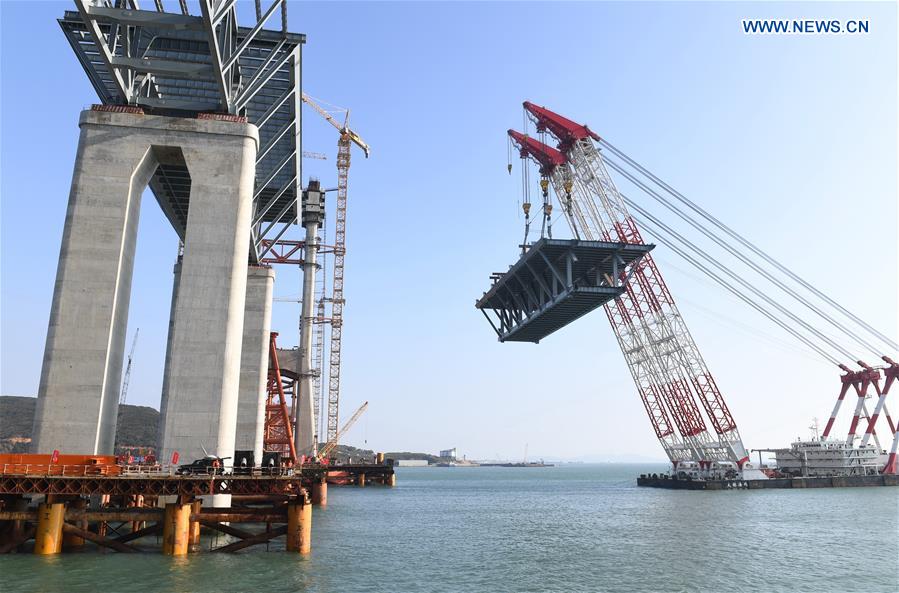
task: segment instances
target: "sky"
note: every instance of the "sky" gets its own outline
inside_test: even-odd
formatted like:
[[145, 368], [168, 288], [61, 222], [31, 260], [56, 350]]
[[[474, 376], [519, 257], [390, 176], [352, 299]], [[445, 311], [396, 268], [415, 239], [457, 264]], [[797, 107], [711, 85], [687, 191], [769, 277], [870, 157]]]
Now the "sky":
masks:
[[[897, 337], [897, 48], [895, 3], [581, 3], [291, 2], [290, 29], [305, 33], [304, 91], [351, 110], [351, 124], [373, 148], [370, 160], [356, 153], [350, 170], [341, 413], [345, 419], [365, 400], [370, 407], [344, 442], [377, 450], [435, 451], [452, 447], [471, 458], [533, 458], [594, 460], [663, 459], [607, 320], [598, 310], [537, 344], [500, 343], [473, 303], [489, 286], [489, 275], [515, 262], [523, 230], [520, 177], [508, 174], [506, 129], [522, 127], [522, 100], [543, 104], [591, 128], [881, 331]], [[0, 14], [0, 393], [36, 395], [81, 111], [98, 100], [55, 21], [72, 3], [2, 1]], [[825, 422], [839, 389], [839, 371], [659, 245], [653, 254], [750, 448], [783, 446], [798, 436], [807, 437], [814, 416]], [[127, 402], [158, 408], [177, 238], [153, 199], [142, 206], [128, 335], [141, 328]], [[742, 18], [871, 19], [868, 35], [744, 35]], [[310, 110], [305, 114], [304, 149], [329, 154], [329, 161], [306, 161], [306, 174], [333, 185], [336, 134]], [[277, 302], [272, 321], [283, 345], [296, 345], [297, 303]], [[301, 279], [296, 269], [280, 268], [274, 289], [277, 297], [297, 296]], [[561, 223], [554, 235], [571, 236]]]

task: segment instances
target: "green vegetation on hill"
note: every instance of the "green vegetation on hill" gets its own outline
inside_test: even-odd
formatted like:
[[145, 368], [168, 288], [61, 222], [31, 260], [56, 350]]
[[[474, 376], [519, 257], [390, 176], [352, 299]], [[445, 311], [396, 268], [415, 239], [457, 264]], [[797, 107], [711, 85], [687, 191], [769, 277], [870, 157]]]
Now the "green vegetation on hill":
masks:
[[422, 459], [427, 459], [429, 463], [437, 463], [441, 459], [437, 456], [425, 453], [407, 452], [385, 452], [385, 458], [397, 460]]
[[32, 425], [36, 398], [11, 396], [1, 396], [0, 401], [0, 439], [4, 440], [14, 437], [30, 436]]
[[119, 413], [117, 422], [116, 447], [123, 446], [136, 446], [140, 447], [155, 446], [157, 440], [159, 419], [160, 415], [158, 411], [150, 407], [124, 404], [119, 406]]
[[[0, 396], [0, 453], [28, 453], [31, 440], [34, 416], [37, 399], [32, 397], [10, 396]], [[124, 404], [119, 407], [116, 445], [148, 447], [155, 446], [159, 419], [159, 412], [149, 407]]]

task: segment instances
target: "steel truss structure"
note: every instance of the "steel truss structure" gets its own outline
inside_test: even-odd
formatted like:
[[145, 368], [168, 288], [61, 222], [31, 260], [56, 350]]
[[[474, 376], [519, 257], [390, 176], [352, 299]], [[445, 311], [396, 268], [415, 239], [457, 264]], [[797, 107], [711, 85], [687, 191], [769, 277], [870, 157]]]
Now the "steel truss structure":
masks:
[[[259, 261], [263, 264], [289, 264], [302, 266], [306, 261], [303, 257], [305, 241], [281, 239], [277, 241], [263, 240], [262, 245], [267, 251], [266, 255]], [[319, 255], [334, 253], [335, 247], [330, 245], [319, 243], [317, 250]]]
[[653, 246], [598, 241], [566, 240], [542, 238], [530, 246], [517, 263], [504, 273], [493, 275], [494, 284], [476, 304], [495, 330], [500, 341], [519, 341], [536, 342], [609, 301], [622, 295], [629, 279], [628, 270], [633, 271], [637, 261], [651, 250]]
[[186, 496], [190, 497], [220, 494], [245, 495], [300, 495], [304, 492], [303, 484], [323, 472], [319, 471], [301, 475], [281, 476], [180, 476], [169, 475], [159, 476], [118, 476], [94, 477], [0, 475], [0, 495], [19, 495], [32, 494], [82, 496], [94, 494], [120, 496]]
[[[633, 265], [625, 292], [604, 307], [655, 432], [671, 461], [698, 461], [702, 467], [715, 462], [729, 461], [742, 466], [749, 458], [731, 414], [715, 381], [708, 369], [651, 255], [647, 255]], [[643, 239], [620, 194], [612, 180], [594, 143], [601, 138], [588, 128], [526, 101], [523, 106], [540, 133], [551, 135], [558, 143], [558, 150], [510, 130], [509, 135], [519, 148], [523, 159], [529, 158], [537, 162], [543, 176], [551, 182], [575, 236], [588, 240], [615, 241], [627, 244], [643, 244]], [[697, 396], [716, 433], [716, 438], [710, 434], [696, 401]]]
[[[137, 0], [74, 0], [78, 11], [68, 11], [58, 22], [103, 104], [127, 106], [153, 114], [193, 117], [209, 114], [251, 122], [259, 128], [260, 144], [257, 155], [252, 226], [251, 264], [262, 260], [275, 244], [297, 220], [297, 200], [301, 193], [301, 55], [306, 36], [287, 32], [287, 0], [274, 0], [264, 8], [256, 1], [255, 23], [248, 27], [239, 26], [236, 0], [199, 0], [200, 14], [191, 15], [186, 1], [180, 1], [180, 13], [166, 12], [162, 0], [156, 0], [152, 10], [142, 9]], [[161, 164], [149, 184], [179, 236], [184, 239], [191, 178], [185, 164]], [[280, 14], [280, 28], [264, 28], [276, 12]]]
[[263, 439], [263, 450], [267, 452], [272, 451], [281, 453], [282, 459], [288, 460], [291, 466], [297, 463], [297, 455], [294, 443], [293, 424], [291, 417], [291, 411], [296, 409], [296, 387], [297, 375], [280, 367], [278, 359], [276, 338], [279, 334], [271, 331], [269, 345], [269, 363]]

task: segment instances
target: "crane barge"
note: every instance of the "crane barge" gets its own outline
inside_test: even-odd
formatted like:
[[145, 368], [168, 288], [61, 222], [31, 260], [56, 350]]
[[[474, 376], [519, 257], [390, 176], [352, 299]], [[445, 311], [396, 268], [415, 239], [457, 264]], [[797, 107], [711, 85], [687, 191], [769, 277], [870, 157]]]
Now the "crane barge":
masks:
[[[671, 463], [671, 477], [706, 483], [762, 483], [770, 477], [800, 478], [862, 476], [891, 476], [884, 483], [896, 484], [896, 452], [899, 434], [886, 409], [886, 396], [899, 370], [892, 358], [881, 356], [887, 367], [873, 368], [851, 354], [850, 349], [738, 275], [619, 190], [609, 173], [609, 168], [618, 173], [821, 318], [872, 353], [883, 347], [897, 349], [896, 343], [859, 319], [668, 185], [588, 128], [543, 107], [524, 101], [524, 111], [540, 139], [509, 129], [511, 174], [511, 146], [516, 147], [521, 158], [524, 197], [525, 237], [520, 260], [505, 272], [492, 275], [493, 286], [476, 303], [502, 341], [537, 341], [602, 305], [656, 434]], [[753, 464], [723, 394], [690, 333], [642, 235], [644, 227], [704, 273], [843, 371], [843, 387], [822, 441], [813, 446], [826, 471], [798, 475], [785, 475]], [[852, 387], [859, 397], [845, 444], [825, 441], [845, 395]], [[531, 221], [530, 181], [526, 168], [530, 161], [538, 166], [542, 199], [541, 239], [528, 244]], [[548, 190], [551, 186], [575, 239], [552, 239], [553, 202]], [[618, 291], [588, 305], [574, 297], [579, 289], [604, 285]], [[885, 414], [893, 444], [890, 453], [880, 449], [874, 425]], [[774, 274], [778, 271], [825, 303], [816, 305]], [[797, 454], [793, 448], [773, 450], [787, 467]], [[869, 414], [864, 399], [871, 388], [879, 398], [873, 414]], [[602, 246], [610, 251], [593, 260], [578, 251]], [[676, 480], [642, 477], [642, 485], [670, 486]], [[620, 259], [621, 248], [642, 249], [641, 255], [627, 261]], [[858, 447], [853, 446], [863, 417], [869, 425]], [[837, 357], [850, 357], [862, 370], [854, 372]], [[823, 310], [827, 305], [850, 320], [850, 324]], [[559, 245], [559, 252], [546, 252], [549, 245]], [[605, 148], [614, 159], [601, 155], [600, 148]], [[698, 220], [684, 210], [700, 214]], [[876, 448], [867, 443], [873, 435]], [[672, 195], [685, 209], [664, 194]], [[880, 387], [881, 370], [886, 382]], [[784, 487], [773, 481], [769, 487]]]

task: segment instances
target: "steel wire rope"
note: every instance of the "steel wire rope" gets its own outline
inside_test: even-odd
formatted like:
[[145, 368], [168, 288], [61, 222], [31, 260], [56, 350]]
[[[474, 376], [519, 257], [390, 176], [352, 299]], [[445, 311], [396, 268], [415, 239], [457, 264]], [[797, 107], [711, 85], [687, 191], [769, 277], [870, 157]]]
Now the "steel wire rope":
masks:
[[830, 324], [850, 337], [873, 354], [879, 356], [878, 348], [820, 309], [811, 302], [775, 276], [750, 259], [745, 255], [709, 230], [675, 205], [649, 187], [613, 160], [607, 158], [603, 160], [614, 170], [623, 176], [648, 195], [664, 206], [690, 225], [752, 269], [798, 301]]
[[[818, 355], [802, 345], [786, 339], [780, 339], [770, 333], [748, 324], [738, 321], [734, 318], [714, 309], [704, 306], [695, 301], [678, 296], [678, 304], [685, 304], [696, 313], [719, 324], [727, 325], [734, 330], [738, 331], [755, 340], [775, 346], [821, 364], [825, 364]], [[666, 269], [671, 266], [667, 262]], [[710, 280], [708, 284], [715, 285]]]
[[[678, 233], [623, 194], [619, 194], [629, 207], [639, 212], [644, 219], [653, 222], [656, 228], [660, 228], [679, 241], [688, 248], [744, 287], [799, 325], [838, 352], [852, 361], [858, 360], [847, 350], [801, 318], [797, 316], [779, 303], [766, 295], [747, 282], [696, 245]], [[692, 263], [696, 260], [687, 260]]]
[[[742, 329], [745, 333], [754, 335], [756, 338], [765, 340], [773, 344], [777, 344], [785, 348], [812, 358], [814, 360], [820, 362], [819, 357], [806, 348], [787, 339], [781, 339], [774, 334], [741, 322], [735, 318], [715, 309], [702, 305], [698, 302], [679, 296], [678, 303], [685, 303], [702, 314], [709, 318], [716, 318], [737, 328]], [[665, 270], [672, 269], [695, 282], [717, 289], [718, 285], [710, 279], [700, 274], [694, 274], [686, 267], [677, 266], [673, 260], [654, 254], [655, 261], [663, 265]], [[732, 299], [731, 295], [726, 294], [729, 303], [737, 303], [737, 299]]]
[[603, 139], [598, 142], [650, 179], [657, 185], [711, 223], [793, 280], [839, 311], [847, 317], [894, 349], [899, 349], [899, 344], [854, 314], [823, 292], [812, 285], [751, 242], [659, 178], [609, 142]]
[[770, 311], [758, 304], [721, 277], [675, 245], [665, 239], [664, 234], [653, 225], [638, 217], [634, 217], [636, 221], [652, 235], [662, 242], [675, 253], [708, 276], [717, 283], [786, 331], [804, 343], [832, 364], [839, 365], [839, 361], [833, 356], [796, 330], [773, 315]]

